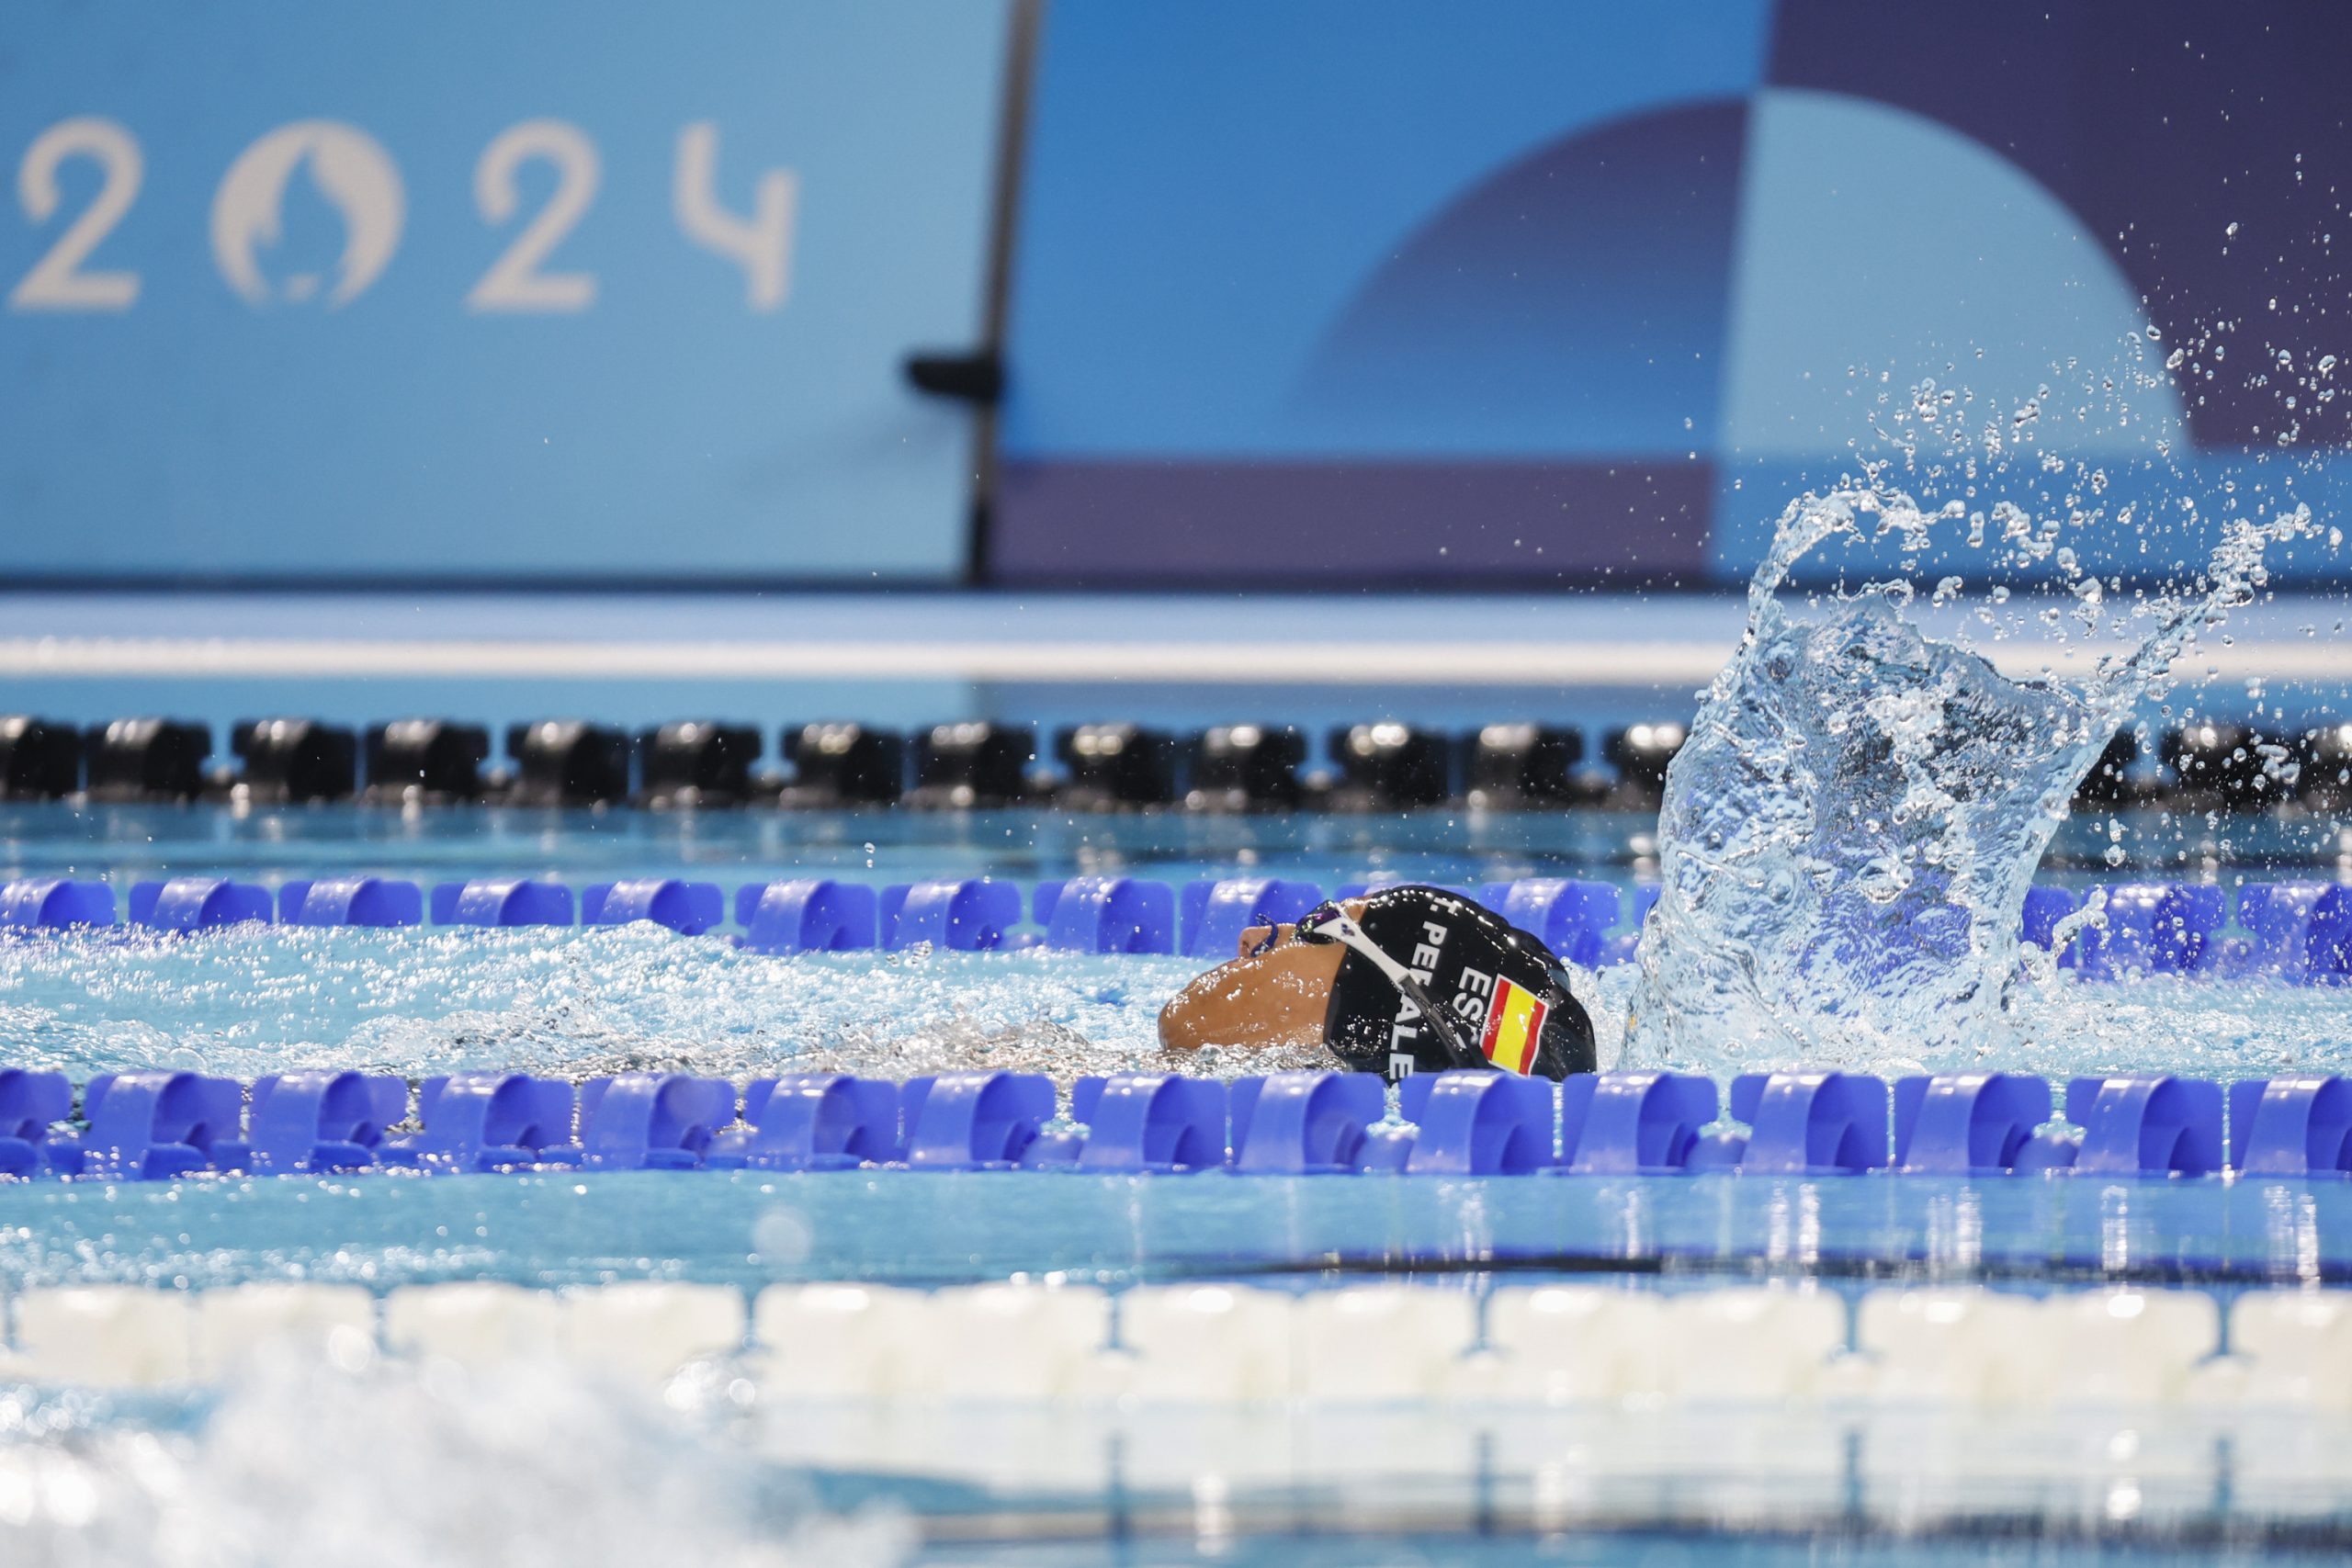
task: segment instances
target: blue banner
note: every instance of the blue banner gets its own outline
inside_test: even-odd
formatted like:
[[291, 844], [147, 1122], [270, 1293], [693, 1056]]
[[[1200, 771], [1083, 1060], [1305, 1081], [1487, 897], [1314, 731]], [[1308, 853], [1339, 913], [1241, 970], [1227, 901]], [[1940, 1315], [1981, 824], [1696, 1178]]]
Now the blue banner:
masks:
[[1008, 15], [1005, 0], [707, 0], [674, 6], [587, 6], [550, 0], [332, 7], [278, 0], [122, 7], [21, 0], [0, 12], [0, 159], [13, 159], [12, 203], [0, 203], [0, 570], [23, 575], [495, 579], [948, 579], [965, 564], [971, 423], [906, 387], [899, 366], [910, 349], [970, 345], [980, 332]]
[[[1753, 567], [1790, 497], [1863, 474], [1980, 509], [2010, 499], [2038, 516], [2102, 513], [2075, 543], [2083, 565], [2143, 578], [2200, 562], [2229, 515], [2301, 499], [2331, 509], [2352, 404], [2335, 400], [2344, 274], [2333, 248], [2352, 161], [2335, 107], [2352, 12], [2291, 4], [1987, 0], [1962, 12], [1862, 0], [1700, 0], [1616, 7], [1507, 0], [1449, 9], [1392, 0], [1202, 1], [1174, 8], [1066, 0], [1049, 11], [1030, 122], [990, 567], [1006, 582], [1543, 585], [1566, 580], [1738, 581]], [[2289, 569], [2340, 574], [2341, 562], [2313, 547]]]

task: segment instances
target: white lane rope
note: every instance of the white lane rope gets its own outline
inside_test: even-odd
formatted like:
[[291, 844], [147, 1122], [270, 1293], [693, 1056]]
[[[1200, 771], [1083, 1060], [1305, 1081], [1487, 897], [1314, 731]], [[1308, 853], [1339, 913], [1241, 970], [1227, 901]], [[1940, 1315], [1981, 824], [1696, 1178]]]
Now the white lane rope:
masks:
[[[386, 677], [695, 680], [950, 681], [1073, 683], [1136, 682], [1365, 686], [1698, 686], [1712, 679], [1733, 650], [1730, 642], [1645, 640], [1441, 640], [1317, 641], [1313, 660], [1272, 659], [1261, 642], [1069, 640], [657, 640], [45, 637], [0, 638], [0, 676], [183, 679], [233, 677]], [[2352, 639], [2240, 640], [2192, 649], [2175, 668], [2183, 679], [2352, 681]], [[1994, 663], [2011, 676], [2085, 669], [2102, 646], [2017, 642], [1992, 649]]]

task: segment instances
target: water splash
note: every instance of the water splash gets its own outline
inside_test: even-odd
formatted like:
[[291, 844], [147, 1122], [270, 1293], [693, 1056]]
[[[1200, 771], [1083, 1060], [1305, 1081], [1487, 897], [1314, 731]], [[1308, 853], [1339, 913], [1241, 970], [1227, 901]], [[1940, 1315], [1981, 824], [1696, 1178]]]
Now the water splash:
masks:
[[[1713, 1069], [1791, 1066], [1961, 1066], [2019, 1043], [2010, 1002], [2020, 971], [2018, 928], [2023, 899], [2042, 853], [2106, 742], [2197, 637], [2258, 590], [2268, 544], [2312, 533], [2307, 508], [2263, 524], [2233, 520], [2202, 580], [2184, 592], [2138, 601], [2112, 624], [2126, 638], [2080, 683], [2008, 678], [1973, 650], [1927, 637], [1906, 617], [1907, 584], [1877, 585], [1823, 601], [1819, 615], [1795, 614], [1782, 591], [1798, 563], [1826, 542], [1897, 532], [1908, 549], [1959, 512], [1929, 513], [1899, 493], [1855, 487], [1792, 502], [1750, 588], [1748, 626], [1738, 651], [1705, 694], [1689, 741], [1670, 769], [1660, 822], [1662, 895], [1645, 929], [1623, 1059], [1628, 1066]], [[2066, 564], [2056, 533], [2010, 508], [1992, 517], [2013, 555]], [[2106, 614], [2097, 576], [2075, 575], [2075, 611], [2090, 625]]]
[[360, 931], [250, 925], [177, 937], [120, 928], [0, 940], [0, 1032], [10, 1043], [9, 1065], [85, 1078], [101, 1071], [201, 1070], [246, 1079], [297, 1068], [356, 1069], [414, 1076], [476, 1070], [526, 1071], [577, 1079], [631, 1070], [683, 1071], [741, 1080], [785, 1072], [855, 1072], [897, 1077], [978, 1069], [1045, 1072], [1065, 1085], [1081, 1075], [1144, 1069], [1233, 1075], [1328, 1065], [1319, 1048], [1269, 1053], [1240, 1049], [1168, 1055], [1157, 1045], [1158, 1008], [1199, 965], [1183, 957], [1047, 952], [961, 953], [920, 946], [893, 952], [778, 956], [737, 950], [721, 936], [688, 937], [645, 924], [617, 928]]
[[913, 1553], [912, 1526], [899, 1514], [832, 1515], [802, 1490], [779, 1486], [707, 1424], [627, 1401], [553, 1360], [521, 1359], [476, 1373], [442, 1360], [415, 1364], [378, 1359], [364, 1342], [345, 1335], [332, 1361], [288, 1354], [257, 1361], [197, 1419], [144, 1424], [104, 1404], [45, 1403], [29, 1389], [0, 1396], [0, 1562], [25, 1568], [294, 1568], [330, 1562], [358, 1568], [636, 1568], [651, 1562], [689, 1562], [729, 1568], [895, 1568]]

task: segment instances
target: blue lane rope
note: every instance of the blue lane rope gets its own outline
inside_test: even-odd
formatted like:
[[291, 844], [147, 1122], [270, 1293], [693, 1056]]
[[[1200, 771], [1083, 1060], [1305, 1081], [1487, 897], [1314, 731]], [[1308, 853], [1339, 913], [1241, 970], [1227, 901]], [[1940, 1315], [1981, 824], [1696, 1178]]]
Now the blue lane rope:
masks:
[[423, 1080], [326, 1069], [277, 1074], [248, 1084], [191, 1072], [137, 1072], [95, 1077], [78, 1092], [62, 1073], [0, 1069], [0, 1177], [152, 1180], [190, 1176], [411, 1170], [462, 1173], [535, 1168], [826, 1170], [889, 1166], [925, 1170], [1553, 1177], [1742, 1173], [1756, 1177], [1958, 1177], [2302, 1178], [2352, 1176], [2352, 1080], [2330, 1075], [2216, 1082], [2161, 1075], [2077, 1077], [2061, 1086], [2028, 1074], [1926, 1075], [1894, 1081], [1846, 1073], [1741, 1075], [1721, 1094], [1712, 1077], [1662, 1073], [1588, 1074], [1556, 1083], [1498, 1071], [1458, 1071], [1407, 1078], [1394, 1111], [1376, 1075], [1296, 1071], [1227, 1081], [1147, 1072], [1079, 1078], [1065, 1106], [1046, 1076], [1006, 1072], [950, 1074], [896, 1082], [834, 1073], [731, 1081], [647, 1071], [572, 1083], [519, 1073], [472, 1072]]

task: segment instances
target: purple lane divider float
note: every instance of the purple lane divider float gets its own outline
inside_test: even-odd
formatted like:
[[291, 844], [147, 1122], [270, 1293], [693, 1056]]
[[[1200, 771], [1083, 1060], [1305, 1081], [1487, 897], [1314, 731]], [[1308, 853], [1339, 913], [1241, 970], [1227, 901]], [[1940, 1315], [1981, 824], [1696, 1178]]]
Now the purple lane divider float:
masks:
[[1075, 1164], [1083, 1170], [1181, 1172], [1216, 1168], [1226, 1164], [1228, 1099], [1226, 1086], [1216, 1081], [1172, 1075], [1123, 1074], [1079, 1078], [1073, 1088], [1071, 1118], [1088, 1130]]
[[702, 934], [723, 922], [726, 906], [718, 885], [672, 878], [639, 878], [584, 886], [581, 893], [582, 924], [592, 926], [625, 925], [643, 920], [687, 935]]
[[2109, 889], [2103, 927], [2087, 925], [2076, 939], [2076, 966], [2085, 978], [2108, 979], [2140, 974], [2195, 974], [2206, 971], [2220, 955], [2218, 935], [2228, 919], [2225, 892], [2216, 886], [2123, 885]]
[[1187, 885], [1181, 894], [1182, 952], [1189, 956], [1220, 961], [1236, 955], [1243, 932], [1254, 927], [1292, 923], [1323, 901], [1320, 887], [1310, 882], [1271, 877], [1200, 880]]
[[134, 1072], [93, 1077], [84, 1090], [84, 1115], [89, 1129], [81, 1137], [51, 1139], [47, 1149], [50, 1167], [60, 1174], [122, 1180], [164, 1179], [214, 1168], [216, 1151], [241, 1165], [244, 1151], [237, 1140], [242, 1127], [243, 1089], [232, 1080], [183, 1072]]
[[1686, 1171], [1703, 1129], [1719, 1116], [1718, 1089], [1713, 1080], [1699, 1075], [1630, 1072], [1573, 1077], [1562, 1084], [1564, 1168], [1578, 1174], [1667, 1174]]
[[1860, 1075], [1835, 1072], [1743, 1075], [1733, 1079], [1729, 1096], [1731, 1115], [1751, 1128], [1738, 1166], [1743, 1171], [1773, 1174], [1843, 1174], [1884, 1168], [1888, 1159], [1888, 1088], [1883, 1080]]
[[1019, 924], [1023, 914], [1021, 891], [1012, 883], [982, 879], [938, 880], [884, 887], [878, 899], [882, 946], [897, 951], [923, 942], [949, 950], [989, 951], [1004, 947], [1012, 929]]
[[1602, 882], [1560, 878], [1524, 878], [1510, 882], [1484, 884], [1480, 890], [1483, 902], [1514, 925], [1537, 936], [1555, 955], [1567, 962], [1589, 967], [1600, 964], [1605, 945], [1623, 919], [1623, 897], [1617, 886]]
[[406, 1118], [409, 1090], [405, 1079], [387, 1075], [311, 1070], [266, 1077], [253, 1084], [249, 1117], [250, 1134], [244, 1168], [258, 1175], [359, 1169], [373, 1166], [387, 1130]]
[[2065, 1117], [2085, 1130], [2071, 1168], [2078, 1175], [2142, 1176], [2203, 1176], [2220, 1171], [2224, 1164], [2222, 1090], [2213, 1082], [2166, 1076], [2077, 1077], [2069, 1083], [2065, 1095]]
[[827, 879], [797, 879], [745, 886], [738, 890], [735, 906], [737, 923], [748, 929], [737, 942], [745, 951], [777, 954], [870, 950], [878, 944], [879, 901], [873, 887]]
[[1894, 1167], [1906, 1173], [1950, 1175], [1983, 1174], [2014, 1170], [2039, 1127], [2051, 1119], [2054, 1098], [2047, 1079], [2030, 1075], [1995, 1073], [1905, 1077], [1894, 1084]]
[[321, 927], [401, 928], [421, 924], [424, 914], [422, 890], [413, 882], [368, 875], [286, 882], [278, 890], [279, 919], [287, 925]]
[[1167, 883], [1125, 877], [1081, 876], [1058, 884], [1040, 884], [1035, 893], [1037, 922], [1046, 929], [1045, 946], [1057, 950], [1104, 953], [1167, 953], [1175, 951], [1176, 922], [1176, 891]]
[[1384, 1118], [1386, 1108], [1385, 1087], [1377, 1077], [1364, 1074], [1294, 1072], [1234, 1079], [1228, 1087], [1232, 1168], [1244, 1173], [1295, 1175], [1354, 1171], [1369, 1129]]
[[243, 923], [270, 923], [275, 916], [271, 891], [263, 886], [216, 878], [183, 877], [162, 881], [144, 881], [133, 884], [127, 897], [128, 916], [132, 924], [158, 931], [185, 933]]
[[0, 1069], [0, 1176], [28, 1177], [40, 1173], [52, 1126], [71, 1116], [74, 1095], [71, 1083], [62, 1073]]
[[547, 1164], [577, 1164], [580, 1153], [571, 1141], [576, 1093], [571, 1084], [518, 1074], [475, 1072], [427, 1078], [419, 1089], [418, 1114], [424, 1131], [414, 1136], [386, 1143], [380, 1155], [385, 1163], [440, 1171], [475, 1172]]
[[1529, 1174], [1554, 1165], [1558, 1086], [1551, 1080], [1499, 1072], [1469, 1070], [1408, 1077], [1400, 1087], [1399, 1111], [1417, 1128], [1404, 1168], [1409, 1173], [1477, 1176]]
[[2230, 1086], [2228, 1096], [2230, 1165], [2248, 1176], [2304, 1177], [2352, 1175], [2352, 1082], [2335, 1076], [2306, 1076], [2243, 1080]]
[[2251, 884], [2239, 890], [2238, 924], [2249, 936], [2248, 967], [2256, 974], [2301, 982], [2340, 983], [2352, 976], [2352, 887], [2321, 883]]
[[707, 1163], [715, 1167], [787, 1170], [854, 1168], [861, 1165], [891, 1163], [902, 1158], [900, 1130], [901, 1099], [898, 1084], [836, 1074], [809, 1074], [753, 1080], [746, 1089], [742, 1114], [747, 1129], [723, 1133], [714, 1141]]
[[944, 1170], [1005, 1169], [1018, 1166], [1057, 1111], [1057, 1096], [1051, 1079], [1042, 1075], [1001, 1072], [943, 1075], [909, 1079], [901, 1091], [902, 1122], [906, 1130], [906, 1160], [912, 1168]]
[[14, 880], [0, 886], [0, 928], [57, 930], [77, 927], [112, 926], [116, 920], [116, 897], [110, 886], [103, 882], [35, 878]]
[[436, 884], [429, 897], [431, 918], [435, 924], [493, 928], [568, 927], [576, 923], [572, 889], [561, 883], [521, 878], [493, 878]]
[[634, 1072], [588, 1080], [580, 1087], [581, 1162], [585, 1168], [687, 1170], [700, 1166], [715, 1137], [737, 1120], [737, 1101], [730, 1081], [676, 1074]]

